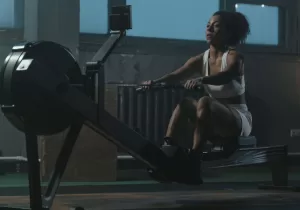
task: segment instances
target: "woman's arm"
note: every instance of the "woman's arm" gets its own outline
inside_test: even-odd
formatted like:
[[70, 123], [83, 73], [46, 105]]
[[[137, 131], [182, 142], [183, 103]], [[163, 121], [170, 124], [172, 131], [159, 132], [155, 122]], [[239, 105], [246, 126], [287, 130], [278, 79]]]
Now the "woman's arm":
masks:
[[229, 83], [233, 79], [238, 76], [242, 76], [244, 74], [243, 67], [244, 63], [243, 60], [244, 60], [242, 55], [236, 52], [233, 52], [229, 54], [227, 58], [227, 66], [223, 71], [211, 76], [202, 77], [200, 81], [204, 84], [217, 85], [221, 85]]
[[200, 54], [200, 55], [190, 58], [183, 66], [172, 72], [158, 79], [153, 81], [153, 83], [173, 83], [181, 81], [187, 79], [192, 76], [198, 73], [199, 74], [203, 73], [202, 72], [203, 60], [203, 54]]

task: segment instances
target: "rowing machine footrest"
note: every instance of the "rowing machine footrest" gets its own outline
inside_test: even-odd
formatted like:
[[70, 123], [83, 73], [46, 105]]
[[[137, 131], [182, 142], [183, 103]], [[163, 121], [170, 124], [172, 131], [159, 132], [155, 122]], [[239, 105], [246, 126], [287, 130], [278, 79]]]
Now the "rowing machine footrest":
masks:
[[[152, 171], [150, 174], [151, 177], [160, 182], [162, 182], [166, 183], [169, 179], [169, 183], [171, 182], [175, 182], [183, 184], [194, 185], [198, 185], [203, 183], [202, 179], [200, 178], [201, 174], [197, 175], [197, 169], [194, 167], [198, 167], [194, 163], [189, 157], [187, 149], [183, 148], [179, 146], [164, 145], [160, 148], [166, 155], [169, 159], [169, 164], [165, 169], [160, 171], [165, 175], [161, 176], [159, 171], [158, 173]], [[198, 166], [201, 167], [201, 165]], [[166, 177], [167, 179], [164, 178]]]

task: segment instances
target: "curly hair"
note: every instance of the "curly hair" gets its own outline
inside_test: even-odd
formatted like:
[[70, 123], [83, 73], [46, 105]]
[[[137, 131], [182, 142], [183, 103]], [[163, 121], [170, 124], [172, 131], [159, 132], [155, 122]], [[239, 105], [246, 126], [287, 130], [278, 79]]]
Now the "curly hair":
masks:
[[213, 14], [213, 16], [214, 16], [218, 15], [224, 23], [227, 30], [228, 30], [232, 33], [226, 44], [230, 46], [235, 45], [233, 46], [240, 44], [245, 43], [247, 37], [250, 33], [250, 25], [247, 19], [242, 13], [238, 12], [222, 11], [218, 11]]

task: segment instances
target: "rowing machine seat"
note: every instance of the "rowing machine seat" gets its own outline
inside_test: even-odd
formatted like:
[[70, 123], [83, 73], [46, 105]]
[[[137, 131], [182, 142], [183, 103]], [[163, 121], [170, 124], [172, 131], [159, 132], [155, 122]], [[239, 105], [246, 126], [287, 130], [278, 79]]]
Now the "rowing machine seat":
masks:
[[229, 143], [221, 145], [216, 145], [212, 146], [209, 150], [204, 151], [203, 156], [203, 161], [210, 161], [224, 159], [228, 158], [237, 150], [241, 148], [255, 148], [257, 144], [257, 140], [255, 136], [242, 137], [240, 136], [238, 137], [226, 137], [228, 138], [220, 137], [214, 137], [214, 139], [217, 139], [217, 142], [229, 142]]

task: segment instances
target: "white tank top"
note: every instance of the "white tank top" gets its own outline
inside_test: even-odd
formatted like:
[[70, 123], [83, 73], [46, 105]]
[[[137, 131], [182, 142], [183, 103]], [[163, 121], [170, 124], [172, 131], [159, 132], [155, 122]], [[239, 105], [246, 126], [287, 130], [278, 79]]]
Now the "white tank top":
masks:
[[[243, 76], [239, 76], [234, 79], [228, 83], [223, 85], [211, 85], [205, 84], [204, 87], [209, 95], [212, 97], [217, 98], [228, 98], [237, 96], [241, 95], [246, 92], [245, 91], [245, 85], [244, 74]], [[205, 76], [209, 76], [209, 49], [205, 51], [203, 58], [203, 68], [205, 71]], [[222, 62], [220, 71], [223, 71], [227, 66], [227, 58], [229, 51], [227, 51], [223, 54], [222, 58]]]

